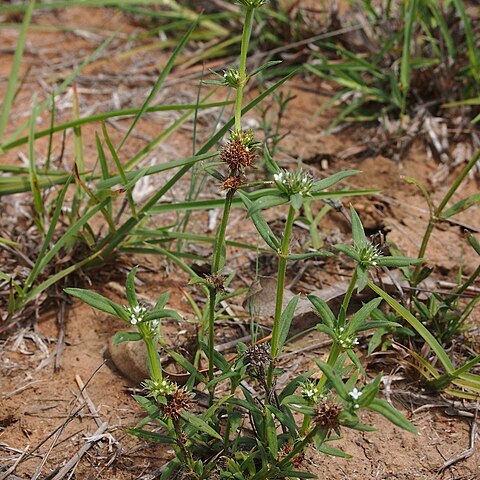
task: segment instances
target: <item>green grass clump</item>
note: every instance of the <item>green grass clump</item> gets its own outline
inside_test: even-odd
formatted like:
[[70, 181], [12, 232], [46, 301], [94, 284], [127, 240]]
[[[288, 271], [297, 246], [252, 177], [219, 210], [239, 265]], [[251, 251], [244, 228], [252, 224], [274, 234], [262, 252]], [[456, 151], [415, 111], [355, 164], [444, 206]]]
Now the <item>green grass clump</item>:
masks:
[[[358, 14], [362, 16], [368, 29], [340, 36], [335, 42], [323, 43], [322, 51], [315, 54], [317, 61], [307, 64], [307, 70], [321, 77], [335, 82], [341, 89], [329, 103], [340, 105], [340, 112], [331, 126], [344, 121], [368, 122], [381, 120], [383, 116], [398, 118], [414, 117], [424, 110], [435, 116], [447, 116], [446, 106], [474, 105], [480, 93], [480, 56], [477, 46], [479, 36], [467, 12], [466, 2], [459, 0], [448, 2], [438, 2], [434, 0], [414, 0], [409, 2], [381, 2], [375, 8], [370, 1], [361, 1], [357, 6]], [[473, 106], [471, 112], [473, 121], [476, 113]]]

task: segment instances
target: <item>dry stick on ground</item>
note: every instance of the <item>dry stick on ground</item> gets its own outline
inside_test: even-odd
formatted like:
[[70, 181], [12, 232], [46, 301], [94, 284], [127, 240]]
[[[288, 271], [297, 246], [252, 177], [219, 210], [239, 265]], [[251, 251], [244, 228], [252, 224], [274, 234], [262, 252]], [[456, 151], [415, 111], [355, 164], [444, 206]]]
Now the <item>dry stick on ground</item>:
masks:
[[35, 380], [31, 382], [16, 389], [9, 393], [2, 396], [1, 398], [4, 400], [8, 399], [16, 395], [17, 394], [22, 392], [30, 388], [36, 384], [45, 382], [45, 380]]
[[74, 471], [84, 454], [90, 449], [93, 444], [102, 438], [102, 436], [109, 426], [107, 422], [102, 422], [95, 405], [89, 396], [86, 390], [86, 387], [78, 373], [75, 377], [76, 382], [80, 390], [80, 393], [89, 409], [98, 427], [97, 431], [88, 439], [86, 444], [81, 447], [74, 455], [67, 464], [64, 465], [52, 480], [61, 480], [70, 470]]
[[61, 480], [70, 470], [76, 466], [83, 456], [93, 445], [93, 444], [99, 440], [108, 427], [108, 423], [104, 422], [97, 430], [93, 435], [90, 440], [88, 440], [70, 460], [67, 464], [65, 464], [55, 476], [52, 480]]
[[[71, 411], [68, 418], [60, 425], [56, 428], [30, 452], [26, 456], [25, 454], [24, 460], [30, 458], [33, 454], [36, 451], [43, 445], [52, 437], [54, 437], [53, 441], [45, 455], [43, 457], [41, 463], [37, 468], [31, 480], [36, 480], [39, 476], [51, 452], [56, 445], [60, 436], [70, 422], [73, 421], [84, 408], [86, 404], [82, 404], [81, 406]], [[85, 385], [86, 387], [96, 374], [103, 366], [106, 362], [102, 362], [95, 370], [89, 378]]]
[[8, 478], [10, 478], [10, 474], [12, 474], [15, 470], [18, 465], [23, 459], [27, 454], [30, 446], [29, 443], [23, 452], [9, 469], [7, 470], [0, 476], [0, 480], [4, 480]]
[[75, 377], [76, 382], [80, 390], [80, 394], [81, 394], [89, 409], [91, 413], [93, 418], [97, 424], [98, 428], [102, 426], [104, 422], [102, 422], [99, 415], [95, 405], [89, 396], [86, 390], [86, 386], [83, 382], [80, 376], [78, 373]]
[[58, 301], [60, 302], [57, 319], [58, 333], [55, 351], [54, 366], [54, 371], [57, 372], [62, 364], [61, 356], [64, 350], [65, 346], [65, 323], [66, 319], [65, 314], [65, 302], [62, 298]]
[[477, 430], [477, 418], [479, 407], [478, 401], [477, 404], [474, 417], [472, 420], [470, 430], [470, 441], [469, 448], [465, 450], [465, 451], [445, 462], [437, 471], [439, 473], [443, 472], [446, 469], [450, 467], [459, 461], [464, 460], [472, 456], [475, 450], [475, 442]]

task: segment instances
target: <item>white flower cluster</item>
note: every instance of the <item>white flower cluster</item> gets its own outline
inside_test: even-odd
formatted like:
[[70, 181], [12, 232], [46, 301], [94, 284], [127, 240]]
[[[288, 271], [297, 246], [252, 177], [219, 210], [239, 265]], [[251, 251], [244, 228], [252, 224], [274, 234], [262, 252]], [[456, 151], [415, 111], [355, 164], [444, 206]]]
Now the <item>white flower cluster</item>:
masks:
[[127, 306], [125, 308], [130, 316], [130, 322], [132, 325], [136, 325], [143, 320], [147, 310], [144, 306], [137, 305], [133, 307]]
[[361, 263], [366, 266], [377, 266], [377, 261], [382, 255], [379, 250], [378, 246], [375, 245], [367, 241], [364, 242], [366, 243], [356, 248], [359, 255]]
[[282, 170], [274, 175], [274, 181], [279, 189], [290, 195], [299, 194], [303, 196], [307, 196], [310, 195], [310, 191], [313, 186], [313, 180], [310, 174], [300, 169], [300, 170], [293, 172]]
[[268, 0], [237, 0], [238, 2], [248, 8], [258, 8], [266, 4]]
[[359, 342], [357, 337], [351, 337], [344, 335], [343, 336], [344, 329], [345, 331], [344, 327], [340, 327], [339, 330], [340, 335], [339, 336], [339, 342], [341, 346], [345, 349], [350, 349], [359, 344]]
[[142, 385], [149, 392], [149, 396], [151, 396], [156, 399], [159, 397], [162, 397], [172, 395], [178, 390], [178, 386], [176, 383], [172, 382], [165, 378], [161, 380], [155, 380], [149, 379], [144, 381]]
[[229, 69], [224, 71], [224, 74], [225, 84], [233, 88], [238, 88], [241, 84], [241, 80], [240, 73], [237, 68], [231, 68]]
[[[350, 393], [349, 391], [349, 396], [351, 396], [353, 400], [357, 400], [364, 394], [355, 387]], [[359, 408], [359, 404], [355, 402], [354, 406], [355, 410]]]
[[317, 382], [311, 380], [307, 380], [307, 381], [303, 383], [301, 391], [302, 396], [306, 399], [311, 400], [315, 402], [317, 402], [323, 398], [321, 391], [318, 387]]

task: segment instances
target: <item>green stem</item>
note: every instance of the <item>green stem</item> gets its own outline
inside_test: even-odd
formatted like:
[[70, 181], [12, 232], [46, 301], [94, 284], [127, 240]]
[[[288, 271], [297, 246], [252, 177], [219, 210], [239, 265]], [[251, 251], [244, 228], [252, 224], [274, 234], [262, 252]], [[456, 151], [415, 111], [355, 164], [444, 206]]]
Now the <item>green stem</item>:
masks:
[[[235, 130], [241, 130], [242, 107], [243, 101], [243, 89], [246, 83], [246, 66], [248, 50], [253, 18], [253, 8], [247, 8], [245, 18], [242, 36], [239, 70], [240, 79], [236, 94], [235, 111]], [[227, 224], [235, 191], [231, 189], [227, 193], [223, 210], [223, 214], [221, 224], [216, 237], [211, 270], [212, 275], [217, 274], [221, 269], [224, 263], [226, 250], [225, 241]], [[209, 331], [208, 338], [209, 376], [209, 380], [212, 381], [214, 377], [214, 333], [215, 313], [217, 294], [216, 289], [210, 287], [209, 302], [209, 321], [208, 325]], [[213, 401], [215, 392], [214, 384], [210, 389], [210, 405]]]
[[[466, 165], [452, 185], [434, 212], [430, 219], [423, 237], [421, 246], [418, 254], [418, 258], [423, 258], [427, 249], [428, 243], [436, 223], [442, 220], [441, 217], [444, 209], [459, 187], [464, 180], [480, 158], [480, 149], [472, 158], [468, 164]], [[417, 264], [412, 275], [412, 285], [414, 286], [418, 285], [419, 275], [423, 264]]]
[[221, 268], [222, 261], [224, 258], [226, 229], [234, 195], [234, 190], [228, 190], [226, 195], [221, 224], [215, 241], [214, 258], [213, 258], [211, 271], [212, 275], [217, 273]]
[[276, 303], [271, 342], [271, 352], [272, 362], [270, 366], [268, 374], [267, 385], [271, 388], [273, 381], [274, 360], [279, 356], [279, 338], [281, 327], [281, 318], [283, 303], [287, 262], [287, 258], [289, 250], [289, 246], [295, 215], [295, 209], [290, 205], [287, 218], [280, 251], [279, 258], [277, 281]]
[[[418, 258], [424, 258], [425, 253], [432, 233], [437, 220], [435, 215], [430, 218], [430, 219], [424, 234], [418, 255]], [[412, 277], [412, 286], [416, 286], [419, 282], [419, 276], [422, 266], [421, 262], [415, 266], [415, 268]]]
[[235, 117], [235, 130], [239, 131], [242, 129], [241, 125], [243, 94], [244, 88], [247, 82], [246, 67], [249, 43], [252, 28], [254, 8], [246, 8], [245, 19], [242, 36], [239, 69], [239, 84], [236, 90]]
[[[341, 312], [343, 311], [346, 315], [356, 284], [358, 276], [356, 268], [350, 282], [348, 288], [341, 306]], [[332, 367], [334, 366], [341, 352], [341, 348], [338, 342], [334, 341], [328, 357], [327, 364]], [[327, 380], [326, 376], [323, 374], [318, 383], [319, 390], [323, 389], [324, 386]]]
[[303, 420], [300, 432], [301, 432], [301, 435], [305, 435], [305, 434], [308, 429], [309, 428], [312, 416], [310, 415], [305, 415]]
[[[230, 445], [231, 423], [232, 416], [233, 412], [233, 404], [229, 403], [227, 407], [227, 422], [225, 430], [224, 447], [225, 454], [228, 456], [228, 453]], [[233, 397], [238, 387], [237, 383], [232, 381], [230, 391], [230, 392]]]
[[[229, 190], [226, 196], [221, 224], [216, 238], [211, 271], [212, 275], [214, 275], [220, 271], [224, 260], [226, 247], [225, 244], [226, 230], [234, 194], [234, 190]], [[217, 294], [216, 288], [209, 288], [209, 308], [208, 331], [208, 349], [209, 371], [209, 380], [212, 381], [214, 377], [214, 346], [215, 342], [214, 335], [215, 313]], [[215, 390], [214, 384], [210, 389], [210, 403], [214, 402], [213, 401]]]
[[480, 274], [480, 264], [468, 279], [467, 279], [465, 283], [458, 288], [455, 293], [457, 295], [461, 294], [466, 290], [474, 283], [476, 279]]
[[163, 376], [162, 373], [162, 369], [157, 347], [157, 343], [156, 338], [144, 337], [144, 341], [145, 345], [146, 345], [150, 368], [151, 371], [149, 372], [152, 379], [158, 381], [162, 381]]
[[357, 269], [355, 269], [354, 273], [351, 279], [341, 306], [341, 310], [344, 311], [345, 315], [346, 315], [348, 307], [352, 297], [356, 284], [358, 277]]
[[191, 454], [188, 450], [183, 442], [182, 437], [182, 430], [180, 424], [178, 420], [174, 420], [173, 423], [174, 428], [176, 437], [177, 445], [182, 453], [183, 454], [185, 463], [190, 466], [193, 466], [194, 462]]
[[[209, 313], [208, 336], [208, 346], [209, 368], [209, 381], [212, 381], [214, 378], [214, 347], [215, 343], [214, 336], [215, 311], [216, 301], [216, 297], [217, 291], [211, 287], [209, 297]], [[212, 403], [215, 390], [215, 385], [210, 388], [210, 403]]]
[[480, 157], [480, 149], [465, 167], [462, 171], [459, 176], [452, 185], [442, 201], [439, 205], [435, 213], [437, 217], [439, 217], [446, 205], [454, 194], [460, 185], [466, 177], [470, 171], [476, 164]]

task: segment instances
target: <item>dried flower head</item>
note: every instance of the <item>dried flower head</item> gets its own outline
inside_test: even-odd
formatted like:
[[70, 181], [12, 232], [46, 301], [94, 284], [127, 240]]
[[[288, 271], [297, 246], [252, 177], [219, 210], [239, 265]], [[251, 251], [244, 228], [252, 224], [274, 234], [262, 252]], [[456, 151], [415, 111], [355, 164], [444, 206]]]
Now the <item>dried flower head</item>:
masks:
[[189, 410], [193, 407], [194, 403], [193, 394], [184, 388], [177, 388], [175, 392], [172, 395], [168, 395], [166, 404], [160, 404], [160, 408], [162, 411], [164, 417], [170, 418], [174, 421], [178, 421], [180, 417], [182, 411]]
[[255, 344], [250, 347], [246, 350], [244, 354], [245, 360], [248, 365], [248, 369], [249, 373], [253, 376], [258, 376], [263, 377], [270, 365], [271, 360], [270, 349], [268, 343], [264, 343], [260, 344]]
[[[290, 461], [292, 465], [295, 469], [300, 469], [305, 460], [305, 455], [304, 453], [300, 453], [291, 458]], [[284, 443], [279, 451], [279, 460], [281, 460], [292, 452], [293, 448], [293, 445], [286, 443]]]
[[220, 160], [227, 164], [230, 170], [231, 175], [237, 175], [242, 172], [248, 167], [253, 166], [256, 153], [256, 147], [257, 145], [254, 139], [253, 134], [250, 130], [240, 130], [238, 131], [232, 131], [227, 144], [223, 148], [220, 154]]
[[225, 281], [227, 277], [218, 273], [216, 273], [211, 275], [207, 275], [205, 278], [206, 282], [214, 289], [221, 292], [225, 292]]
[[335, 403], [329, 400], [325, 399], [317, 404], [313, 418], [313, 422], [317, 428], [324, 429], [328, 431], [332, 430], [338, 431], [339, 425], [338, 417], [342, 410], [341, 405]]
[[241, 186], [245, 184], [244, 180], [243, 180], [242, 176], [234, 174], [230, 176], [226, 179], [222, 185], [222, 189], [225, 190], [231, 190], [236, 191]]

